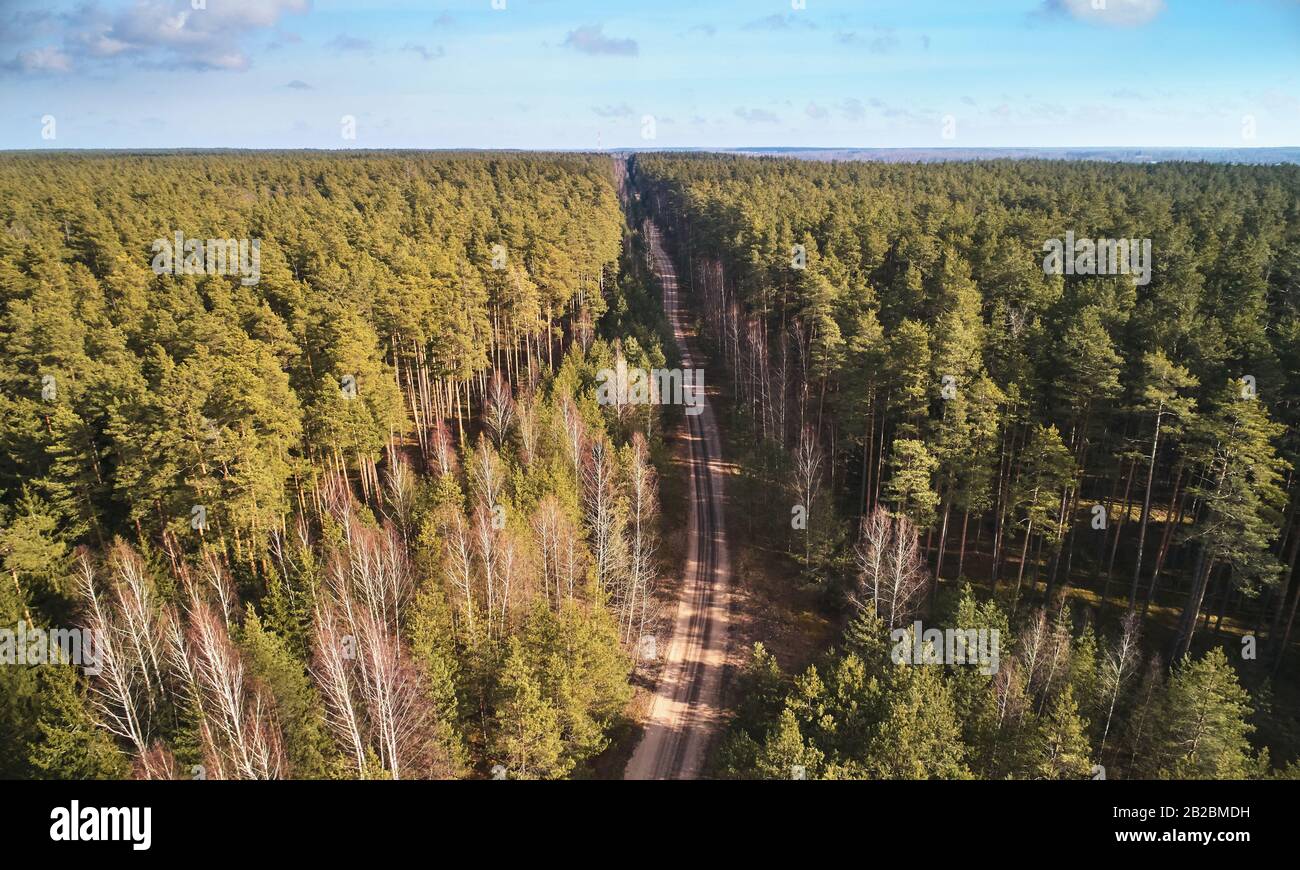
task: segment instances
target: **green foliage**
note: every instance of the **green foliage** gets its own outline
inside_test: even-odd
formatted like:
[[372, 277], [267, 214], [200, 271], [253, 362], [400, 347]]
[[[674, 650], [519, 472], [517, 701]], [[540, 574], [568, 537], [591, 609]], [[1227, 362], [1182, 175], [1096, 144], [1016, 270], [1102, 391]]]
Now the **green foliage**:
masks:
[[[38, 681], [39, 667], [15, 665], [0, 665], [0, 745], [8, 750], [0, 754], [0, 776], [17, 779], [28, 773], [24, 748], [30, 746], [39, 736], [34, 724], [39, 710], [40, 688]], [[21, 621], [30, 621], [31, 615], [26, 598], [13, 582], [0, 582], [0, 627], [7, 627], [12, 633]]]
[[938, 466], [938, 461], [921, 440], [901, 439], [894, 442], [890, 465], [893, 472], [886, 490], [886, 497], [898, 513], [909, 518], [917, 527], [924, 528], [933, 524], [939, 497], [933, 488], [932, 478]]
[[56, 517], [47, 504], [26, 488], [8, 521], [0, 526], [0, 566], [18, 586], [53, 614], [61, 614], [67, 611], [62, 605], [73, 594], [69, 577], [70, 560], [67, 546], [57, 527]]
[[[1250, 748], [1252, 704], [1221, 649], [1184, 661], [1167, 680], [1157, 662], [1142, 685], [1119, 693], [1104, 754], [1099, 749], [1101, 734], [1093, 716], [1106, 716], [1109, 698], [1101, 698], [1097, 642], [1089, 622], [1071, 636], [1067, 619], [1034, 640], [1033, 620], [1013, 631], [997, 603], [980, 599], [965, 585], [945, 618], [948, 625], [999, 633], [997, 670], [990, 672], [975, 664], [918, 664], [891, 661], [889, 634], [879, 619], [863, 611], [846, 628], [843, 652], [831, 655], [792, 681], [786, 680], [764, 649], [757, 648], [738, 685], [748, 696], [724, 738], [714, 761], [719, 775], [732, 778], [790, 778], [792, 769], [803, 764], [808, 778], [989, 778], [1086, 779], [1100, 762], [1106, 765], [1108, 778], [1254, 778], [1267, 775], [1266, 755]], [[1052, 663], [1053, 649], [1066, 660]]]
[[[359, 526], [394, 531], [412, 568], [413, 594], [393, 621], [433, 716], [428, 737], [452, 775], [504, 765], [512, 775], [573, 776], [605, 748], [630, 694], [617, 579], [628, 575], [624, 482], [615, 474], [610, 528], [590, 523], [586, 446], [646, 434], [657, 457], [654, 413], [598, 406], [590, 392], [595, 370], [621, 354], [634, 365], [659, 366], [671, 352], [635, 230], [626, 238], [606, 158], [576, 155], [301, 154], [6, 155], [0, 163], [0, 626], [70, 623], [79, 617], [68, 569], [72, 551], [130, 539], [146, 556], [161, 605], [182, 603], [180, 574], [211, 556], [229, 571], [242, 606], [225, 615], [251, 683], [269, 691], [295, 776], [358, 775], [323, 728], [313, 624], [352, 528], [340, 516], [346, 504]], [[1168, 683], [1159, 668], [1120, 694], [1103, 761], [1120, 776], [1257, 776], [1265, 755], [1251, 746], [1250, 698], [1217, 651], [1187, 658], [1207, 600], [1236, 617], [1279, 616], [1296, 591], [1280, 541], [1294, 539], [1300, 397], [1298, 168], [1013, 162], [912, 166], [640, 154], [629, 168], [666, 229], [691, 227], [683, 278], [701, 301], [702, 325], [735, 389], [737, 430], [745, 433], [747, 521], [790, 541], [789, 516], [773, 521], [764, 495], [788, 475], [790, 441], [807, 428], [822, 456], [804, 567], [828, 592], [851, 587], [848, 526], [882, 500], [938, 537], [925, 543], [949, 590], [952, 552], [989, 564], [993, 582], [1048, 555], [1049, 587], [1112, 574], [1111, 565], [1184, 604], [1176, 671]], [[882, 627], [861, 615], [850, 623], [841, 650], [790, 680], [759, 650], [742, 680], [750, 688], [717, 765], [724, 775], [807, 776], [1074, 776], [1098, 751], [1098, 641], [1061, 620], [1041, 649], [997, 605], [959, 594], [953, 623], [1003, 632], [1001, 669], [891, 665]], [[134, 758], [98, 727], [75, 672], [0, 667], [0, 775], [119, 776]], [[1153, 281], [1043, 274], [1041, 244], [1064, 230], [1156, 240]], [[246, 287], [234, 276], [153, 274], [151, 242], [174, 231], [261, 239], [261, 281]], [[1104, 503], [1113, 522], [1125, 483], [1152, 503], [1146, 560], [1131, 556], [1127, 521], [1090, 540], [1086, 508]], [[163, 700], [156, 737], [182, 766], [200, 761], [197, 711]], [[474, 466], [490, 385], [498, 374], [512, 384], [514, 420]], [[451, 557], [458, 529], [474, 529], [465, 575]], [[1270, 667], [1284, 660], [1285, 634], [1264, 634]], [[571, 560], [559, 565], [542, 543], [542, 520]], [[808, 269], [789, 268], [794, 242], [807, 248]], [[363, 775], [390, 775], [368, 749]], [[195, 505], [208, 509], [208, 528], [190, 527]], [[499, 506], [504, 528], [474, 524]], [[512, 601], [503, 605], [500, 579], [509, 564]]]
[[285, 747], [293, 778], [302, 779], [327, 779], [329, 763], [334, 752], [321, 715], [322, 708], [319, 694], [308, 678], [300, 660], [295, 657], [284, 640], [264, 627], [256, 612], [249, 609], [242, 627], [240, 646], [251, 675], [267, 686], [275, 703], [277, 718], [284, 729]]
[[952, 696], [938, 668], [897, 663], [890, 669], [884, 692], [881, 714], [867, 749], [865, 771], [871, 779], [957, 779], [969, 777], [969, 772], [964, 763], [965, 750]]
[[[185, 630], [196, 620], [194, 595], [220, 616], [215, 633], [258, 721], [285, 751], [281, 776], [393, 776], [392, 747], [352, 746], [324, 683], [321, 614], [358, 572], [387, 571], [380, 643], [398, 685], [418, 688], [402, 709], [421, 725], [402, 775], [471, 775], [507, 758], [512, 775], [562, 776], [580, 772], [605, 748], [630, 699], [628, 644], [611, 612], [617, 596], [588, 582], [591, 553], [582, 450], [590, 438], [608, 439], [614, 456], [640, 431], [656, 456], [658, 408], [623, 415], [594, 403], [593, 372], [618, 347], [647, 366], [663, 363], [663, 312], [632, 255], [608, 159], [576, 155], [464, 154], [233, 154], [0, 158], [0, 492], [0, 624], [79, 624], [88, 604], [69, 576], [72, 550], [145, 554], [151, 641], [166, 646], [171, 607]], [[101, 728], [78, 680], [27, 666], [0, 668], [0, 775], [118, 776], [143, 769], [135, 748]], [[162, 658], [166, 678], [149, 690], [151, 776], [206, 763], [213, 719], [169, 655]], [[154, 240], [245, 237], [260, 242], [260, 275], [153, 273]], [[503, 383], [508, 421], [489, 435], [485, 464], [475, 454], [495, 382]], [[355, 658], [342, 673], [364, 738], [382, 713], [364, 708]], [[370, 534], [395, 541], [382, 568], [358, 547]], [[107, 565], [97, 582], [112, 612], [117, 568]], [[457, 575], [448, 553], [459, 528], [466, 570]], [[577, 410], [578, 454], [562, 419], [565, 407]], [[611, 480], [615, 502], [626, 498], [621, 474]], [[192, 524], [197, 506], [206, 510], [207, 525]]]
[[74, 666], [48, 666], [40, 669], [40, 713], [35, 725], [38, 734], [28, 748], [28, 761], [35, 777], [62, 780], [120, 779], [128, 776], [130, 766], [125, 756], [114, 744], [108, 733], [97, 724], [90, 712], [84, 689], [77, 677]]
[[1254, 728], [1248, 721], [1252, 711], [1249, 698], [1221, 649], [1215, 648], [1199, 660], [1185, 659], [1176, 667], [1163, 698], [1155, 739], [1144, 770], [1151, 776], [1160, 778], [1233, 779], [1250, 778], [1259, 774], [1259, 762], [1247, 739]]
[[1068, 684], [1052, 701], [1046, 716], [1040, 719], [1037, 731], [1030, 749], [1030, 771], [1036, 779], [1083, 779], [1091, 772], [1090, 749], [1086, 733], [1087, 723], [1079, 714], [1072, 685]]
[[800, 732], [800, 727], [794, 712], [785, 708], [754, 760], [753, 775], [765, 779], [816, 779], [820, 776], [823, 759], [822, 753], [816, 748], [807, 744]]
[[564, 747], [560, 732], [560, 712], [552, 701], [544, 695], [541, 681], [518, 638], [512, 638], [506, 660], [500, 676], [500, 698], [495, 715], [495, 739], [492, 752], [511, 777], [550, 779], [562, 777], [572, 769], [573, 761], [565, 757]]

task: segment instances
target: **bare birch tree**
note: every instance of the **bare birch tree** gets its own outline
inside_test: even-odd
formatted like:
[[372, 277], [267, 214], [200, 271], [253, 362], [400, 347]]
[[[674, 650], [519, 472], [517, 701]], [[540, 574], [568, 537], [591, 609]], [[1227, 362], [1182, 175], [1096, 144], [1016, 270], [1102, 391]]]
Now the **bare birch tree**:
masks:
[[586, 426], [576, 405], [569, 396], [564, 396], [559, 403], [561, 423], [563, 430], [565, 444], [575, 474], [581, 478], [583, 470], [583, 448], [587, 439]]
[[351, 529], [345, 549], [333, 555], [316, 611], [313, 673], [325, 696], [329, 726], [363, 778], [377, 775], [371, 758], [394, 779], [448, 775], [450, 769], [446, 756], [433, 737], [436, 712], [424, 689], [422, 672], [401, 643], [401, 618], [413, 586], [407, 555], [394, 529], [377, 530], [359, 527]]
[[[629, 508], [628, 528], [629, 542], [629, 601], [622, 625], [622, 639], [624, 643], [634, 643], [644, 632], [656, 579], [655, 560], [658, 544], [656, 526], [658, 511], [656, 474], [649, 461], [646, 441], [640, 433], [635, 433], [629, 448], [626, 477]], [[638, 642], [636, 656], [639, 662], [640, 646]]]
[[1104, 753], [1115, 709], [1122, 692], [1136, 670], [1139, 658], [1139, 618], [1135, 611], [1130, 611], [1123, 621], [1119, 636], [1103, 650], [1099, 671], [1101, 696], [1107, 704], [1105, 723], [1099, 749], [1099, 756]]
[[592, 440], [584, 467], [583, 484], [584, 517], [596, 571], [596, 579], [621, 624], [630, 606], [627, 583], [628, 575], [624, 507], [621, 503], [617, 485], [617, 462], [612, 445], [604, 438]]
[[450, 520], [443, 529], [443, 573], [450, 587], [455, 591], [460, 604], [456, 611], [457, 623], [467, 634], [466, 641], [472, 644], [476, 626], [476, 610], [474, 574], [474, 554], [469, 527], [460, 510], [451, 511]]
[[556, 606], [574, 598], [578, 578], [582, 572], [581, 548], [578, 544], [579, 532], [572, 520], [563, 511], [558, 500], [551, 494], [542, 499], [532, 519], [534, 538], [541, 563], [538, 567], [544, 592], [549, 602]]
[[508, 435], [515, 416], [515, 406], [510, 383], [498, 372], [494, 372], [484, 399], [483, 413], [485, 425], [497, 448], [501, 449]]
[[869, 608], [892, 629], [913, 619], [925, 597], [930, 581], [928, 569], [920, 553], [919, 534], [915, 526], [905, 517], [891, 514], [882, 507], [878, 507], [863, 520], [854, 554], [859, 572], [858, 588], [854, 598], [860, 608]]
[[[229, 636], [227, 622], [213, 607], [203, 586], [184, 573], [184, 621], [173, 613], [170, 625], [170, 658], [191, 711], [198, 719], [199, 736], [209, 779], [279, 779], [287, 775], [282, 736], [270, 694], [247, 676], [239, 653]], [[229, 584], [214, 559], [204, 564], [209, 588], [227, 588]]]
[[[132, 625], [122, 620], [112, 602], [113, 590], [104, 591], [97, 580], [95, 567], [88, 555], [82, 553], [77, 562], [77, 578], [86, 612], [84, 627], [95, 639], [100, 657], [100, 672], [90, 683], [90, 696], [95, 717], [107, 731], [129, 743], [137, 759], [142, 759], [150, 749], [154, 711], [157, 705], [155, 693], [160, 690], [161, 673], [150, 673], [148, 659], [142, 659], [137, 653], [144, 643], [131, 637]], [[160, 621], [151, 617], [149, 630], [154, 630]]]
[[270, 694], [246, 675], [243, 661], [229, 634], [238, 605], [230, 578], [214, 553], [204, 558], [197, 577], [180, 566], [184, 615], [161, 603], [142, 560], [128, 545], [118, 544], [112, 552], [109, 592], [100, 589], [91, 560], [83, 554], [78, 563], [78, 578], [87, 611], [86, 627], [97, 639], [101, 653], [101, 671], [91, 682], [92, 710], [105, 729], [132, 745], [137, 775], [149, 778], [175, 778], [175, 761], [167, 751], [151, 741], [152, 722], [166, 700], [183, 701], [195, 722], [207, 774], [211, 778], [273, 779], [288, 775], [282, 737]]
[[812, 513], [814, 504], [822, 483], [822, 468], [824, 457], [816, 432], [810, 424], [801, 427], [793, 458], [793, 481], [799, 503], [804, 508], [805, 524], [804, 532], [805, 552], [805, 569], [809, 568], [811, 557], [811, 538], [813, 523]]

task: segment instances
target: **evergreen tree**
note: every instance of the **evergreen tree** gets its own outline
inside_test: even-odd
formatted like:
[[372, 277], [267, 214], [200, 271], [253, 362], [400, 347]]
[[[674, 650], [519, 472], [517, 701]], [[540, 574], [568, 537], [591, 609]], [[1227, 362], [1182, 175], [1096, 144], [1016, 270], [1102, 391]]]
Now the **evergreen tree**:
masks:
[[970, 773], [965, 764], [965, 747], [961, 740], [961, 727], [956, 715], [952, 694], [944, 683], [941, 670], [930, 665], [896, 664], [890, 668], [884, 690], [880, 717], [862, 763], [871, 779], [943, 779], [968, 778]]
[[1153, 429], [1135, 560], [1134, 575], [1130, 590], [1128, 608], [1131, 612], [1135, 608], [1143, 561], [1143, 555], [1151, 508], [1152, 491], [1157, 459], [1162, 437], [1177, 434], [1194, 411], [1194, 401], [1182, 395], [1182, 391], [1195, 387], [1199, 383], [1186, 369], [1171, 362], [1162, 351], [1157, 350], [1143, 356], [1143, 377], [1138, 392], [1137, 410], [1153, 417]]
[[919, 528], [927, 528], [933, 524], [938, 500], [932, 481], [939, 462], [921, 440], [901, 439], [894, 442], [891, 460], [892, 475], [886, 489], [886, 497], [897, 513], [908, 518]]
[[1232, 582], [1253, 592], [1255, 584], [1275, 585], [1281, 568], [1270, 546], [1278, 531], [1286, 499], [1281, 480], [1289, 464], [1277, 455], [1274, 445], [1283, 428], [1270, 420], [1265, 406], [1252, 395], [1245, 394], [1241, 385], [1229, 383], [1217, 394], [1215, 405], [1198, 421], [1196, 456], [1203, 473], [1191, 491], [1204, 501], [1204, 520], [1190, 533], [1199, 545], [1193, 581], [1184, 609], [1174, 650], [1176, 659], [1188, 654], [1206, 592], [1217, 567], [1229, 572], [1224, 582]]
[[544, 695], [541, 683], [528, 662], [522, 644], [512, 637], [500, 678], [500, 698], [494, 718], [495, 739], [492, 752], [509, 777], [550, 779], [562, 777], [572, 768], [573, 760], [565, 758], [563, 741], [560, 731], [560, 713]]
[[49, 665], [39, 669], [40, 696], [39, 717], [36, 722], [37, 734], [28, 748], [28, 761], [35, 777], [62, 780], [124, 779], [131, 770], [126, 758], [91, 715], [85, 693], [77, 678], [75, 667], [70, 665]]
[[1153, 747], [1143, 769], [1147, 775], [1160, 778], [1190, 779], [1242, 779], [1255, 777], [1259, 772], [1259, 760], [1247, 739], [1254, 728], [1249, 722], [1252, 710], [1248, 694], [1241, 686], [1222, 649], [1215, 647], [1198, 660], [1184, 659], [1178, 664], [1170, 680], [1153, 733]]
[[758, 778], [779, 780], [820, 778], [823, 755], [816, 747], [808, 746], [800, 732], [799, 724], [794, 712], [787, 708], [782, 713], [764, 742], [755, 760], [754, 775]]
[[1016, 587], [1018, 597], [1029, 553], [1029, 546], [1036, 533], [1046, 546], [1059, 543], [1062, 532], [1058, 519], [1058, 511], [1065, 498], [1064, 492], [1074, 479], [1076, 471], [1074, 463], [1055, 426], [1045, 427], [1038, 426], [1032, 431], [1021, 458], [1022, 469], [1020, 478], [1014, 486], [1011, 500], [1020, 510], [1024, 533]]
[[284, 733], [285, 747], [293, 779], [319, 779], [328, 777], [329, 764], [334, 752], [321, 715], [323, 707], [319, 694], [309, 680], [300, 660], [295, 657], [284, 640], [266, 629], [255, 611], [249, 608], [245, 614], [239, 645], [251, 675], [266, 685], [275, 704], [277, 718]]
[[1086, 734], [1087, 723], [1079, 713], [1072, 684], [1067, 684], [1054, 698], [1045, 717], [1040, 720], [1035, 743], [1030, 752], [1030, 775], [1042, 779], [1084, 779], [1091, 771], [1090, 750]]

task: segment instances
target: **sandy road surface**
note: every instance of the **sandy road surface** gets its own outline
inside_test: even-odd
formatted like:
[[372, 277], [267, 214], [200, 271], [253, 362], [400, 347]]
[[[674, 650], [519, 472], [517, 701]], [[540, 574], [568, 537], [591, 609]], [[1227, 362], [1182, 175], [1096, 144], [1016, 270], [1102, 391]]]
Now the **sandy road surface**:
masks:
[[[700, 776], [707, 745], [721, 717], [721, 686], [728, 642], [730, 569], [724, 520], [720, 437], [712, 407], [706, 403], [701, 413], [685, 415], [690, 469], [688, 540], [685, 576], [672, 625], [672, 636], [648, 714], [646, 729], [625, 770], [625, 779], [691, 779]], [[663, 287], [663, 302], [681, 352], [683, 368], [694, 368], [701, 360], [685, 330], [685, 312], [679, 307], [677, 278], [656, 226], [647, 222], [647, 237], [653, 267]]]

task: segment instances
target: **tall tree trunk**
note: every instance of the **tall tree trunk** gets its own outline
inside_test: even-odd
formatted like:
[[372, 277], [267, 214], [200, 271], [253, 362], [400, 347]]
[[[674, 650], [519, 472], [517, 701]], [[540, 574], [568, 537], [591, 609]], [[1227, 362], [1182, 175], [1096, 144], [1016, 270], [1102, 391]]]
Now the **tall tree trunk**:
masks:
[[1182, 467], [1180, 463], [1168, 509], [1164, 532], [1151, 579], [1148, 585], [1143, 605], [1142, 616], [1145, 621], [1154, 596], [1155, 590], [1173, 538], [1174, 530], [1181, 525], [1186, 505], [1186, 492], [1179, 493], [1182, 476]]
[[1123, 498], [1124, 511], [1119, 521], [1116, 525], [1105, 570], [1106, 577], [1105, 582], [1105, 589], [1108, 591], [1112, 578], [1120, 541], [1123, 529], [1128, 525], [1131, 512], [1131, 487], [1137, 461], [1133, 459], [1129, 466]]
[[1016, 586], [1013, 596], [1013, 602], [1018, 602], [1020, 591], [1022, 584], [1032, 533], [1033, 523], [1031, 519], [1027, 527], [1021, 553]]
[[1180, 621], [1180, 629], [1174, 645], [1173, 654], [1170, 661], [1171, 665], [1175, 664], [1185, 656], [1190, 649], [1209, 579], [1214, 567], [1214, 559], [1207, 556], [1203, 544], [1198, 553], [1197, 569], [1194, 573], [1194, 579], [1185, 608]]
[[958, 570], [957, 575], [959, 579], [964, 575], [964, 561], [966, 553], [968, 524], [970, 516], [970, 512], [968, 508], [963, 514], [963, 518], [960, 544]]
[[1159, 443], [1162, 419], [1163, 403], [1156, 415], [1156, 421], [1150, 457], [1137, 545], [1134, 572], [1129, 595], [1128, 611], [1132, 612], [1136, 605], [1136, 597], [1140, 582], [1145, 540], [1148, 526], [1155, 466]]
[[938, 586], [942, 579], [941, 572], [944, 558], [951, 505], [950, 489], [949, 494], [945, 497], [943, 518], [938, 543], [938, 553], [936, 559], [936, 565], [934, 581], [931, 585], [930, 603], [932, 607], [937, 598]]

